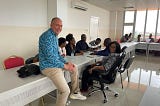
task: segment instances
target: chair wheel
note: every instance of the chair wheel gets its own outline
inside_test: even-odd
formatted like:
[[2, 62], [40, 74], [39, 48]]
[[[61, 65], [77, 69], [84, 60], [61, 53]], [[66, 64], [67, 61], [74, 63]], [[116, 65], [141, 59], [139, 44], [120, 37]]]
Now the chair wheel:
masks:
[[107, 90], [110, 88], [107, 86], [106, 89]]
[[108, 102], [107, 101], [106, 98], [103, 102], [104, 103]]
[[66, 106], [68, 106], [72, 103], [70, 101], [67, 101]]
[[90, 97], [91, 95], [92, 94], [88, 94], [87, 97]]
[[118, 97], [119, 94], [117, 93], [113, 96]]

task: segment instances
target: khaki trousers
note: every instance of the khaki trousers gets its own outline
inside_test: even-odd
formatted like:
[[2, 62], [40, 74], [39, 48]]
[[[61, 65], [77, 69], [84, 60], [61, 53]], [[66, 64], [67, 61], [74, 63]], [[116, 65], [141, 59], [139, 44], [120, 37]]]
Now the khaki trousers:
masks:
[[[58, 91], [57, 95], [56, 106], [65, 106], [69, 95], [70, 93], [70, 89], [66, 81], [64, 76], [64, 72], [62, 68], [48, 68], [44, 70], [42, 70], [42, 74], [43, 74], [50, 78], [56, 87]], [[79, 92], [79, 80], [78, 71], [76, 68], [75, 71], [70, 73], [71, 81], [71, 93], [74, 93]]]

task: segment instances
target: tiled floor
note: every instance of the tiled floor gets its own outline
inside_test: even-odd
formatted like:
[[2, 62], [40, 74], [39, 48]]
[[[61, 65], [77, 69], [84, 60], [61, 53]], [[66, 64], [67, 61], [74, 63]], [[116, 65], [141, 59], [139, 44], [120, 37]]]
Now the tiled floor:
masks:
[[[119, 92], [119, 97], [115, 97], [110, 93], [107, 92], [109, 101], [108, 102], [104, 104], [103, 101], [103, 97], [101, 92], [98, 92], [93, 95], [92, 96], [87, 98], [88, 99], [84, 101], [74, 100], [70, 100], [71, 102], [72, 103], [68, 106], [139, 106], [139, 105], [142, 100], [143, 96], [146, 92], [147, 87], [151, 87], [157, 89], [155, 88], [160, 88], [160, 57], [149, 56], [149, 58], [145, 58], [147, 57], [145, 56], [136, 55], [136, 57], [132, 65], [129, 70], [130, 72], [130, 81], [128, 84], [128, 80], [126, 77], [126, 73], [123, 74], [123, 78], [124, 88], [123, 90], [121, 87], [119, 75], [118, 73], [116, 81], [111, 87], [114, 89], [118, 92]], [[55, 100], [52, 99], [47, 96], [45, 96], [45, 102], [46, 102], [45, 106], [54, 106]], [[37, 106], [36, 103], [32, 103], [33, 106]], [[153, 93], [148, 90], [147, 89], [147, 94], [148, 92], [152, 94]], [[142, 101], [145, 102], [146, 99]], [[149, 100], [153, 99], [155, 98], [152, 98]], [[157, 102], [159, 102], [158, 100]], [[157, 106], [159, 106], [158, 104]]]

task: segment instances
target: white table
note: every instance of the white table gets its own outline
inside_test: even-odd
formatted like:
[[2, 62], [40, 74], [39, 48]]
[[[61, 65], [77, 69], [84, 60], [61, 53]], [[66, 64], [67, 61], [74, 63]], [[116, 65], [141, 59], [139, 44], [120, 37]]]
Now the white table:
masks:
[[144, 42], [140, 42], [136, 45], [136, 49], [140, 49], [147, 50], [149, 43]]
[[160, 51], [160, 43], [149, 43], [148, 50], [153, 50]]
[[140, 42], [136, 45], [136, 49], [141, 49], [149, 51], [147, 50], [153, 50], [160, 51], [160, 43], [148, 43], [144, 42]]
[[150, 43], [144, 42], [140, 42], [136, 45], [136, 49], [139, 49], [146, 50], [146, 55], [148, 60], [149, 51], [152, 50], [160, 51], [160, 43]]
[[[87, 53], [83, 54], [85, 55], [75, 56], [66, 56], [66, 60], [71, 62], [75, 64], [79, 71], [79, 77], [81, 78], [82, 77], [82, 73], [85, 68], [89, 65], [95, 63], [97, 61], [98, 61], [102, 60], [103, 56], [92, 55], [88, 55], [91, 53], [89, 52]], [[69, 83], [71, 81], [70, 76], [68, 71], [66, 71], [65, 74], [66, 79]]]
[[29, 103], [54, 90], [55, 88], [55, 86], [54, 86], [49, 78], [45, 77], [42, 75], [32, 76], [25, 78], [19, 78], [17, 74], [16, 70], [20, 68], [13, 68], [5, 71], [0, 70], [0, 84], [1, 85], [0, 90], [0, 106], [22, 106]]
[[[16, 71], [20, 68], [18, 67], [19, 68], [14, 68], [4, 71], [5, 70], [0, 70], [0, 86], [1, 84], [0, 91], [0, 106], [23, 106], [35, 100], [52, 91], [56, 89], [56, 88], [50, 79], [42, 75], [32, 76], [30, 76], [26, 78], [19, 78]], [[87, 53], [86, 55], [82, 56], [68, 57], [66, 57], [68, 61], [70, 61], [74, 63], [78, 69], [82, 67], [83, 67], [91, 62], [95, 62], [96, 59], [100, 59], [100, 57], [96, 56], [88, 57]], [[67, 77], [67, 82], [69, 81]]]

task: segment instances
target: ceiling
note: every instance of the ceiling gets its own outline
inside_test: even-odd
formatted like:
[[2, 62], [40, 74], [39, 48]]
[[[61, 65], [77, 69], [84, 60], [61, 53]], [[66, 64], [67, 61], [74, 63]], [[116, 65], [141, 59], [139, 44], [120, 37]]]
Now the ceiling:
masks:
[[126, 10], [143, 10], [148, 8], [149, 9], [157, 9], [159, 7], [160, 1], [160, 0], [81, 0], [86, 2], [88, 3], [99, 7], [104, 9], [112, 11], [113, 10], [117, 10], [121, 11]]

